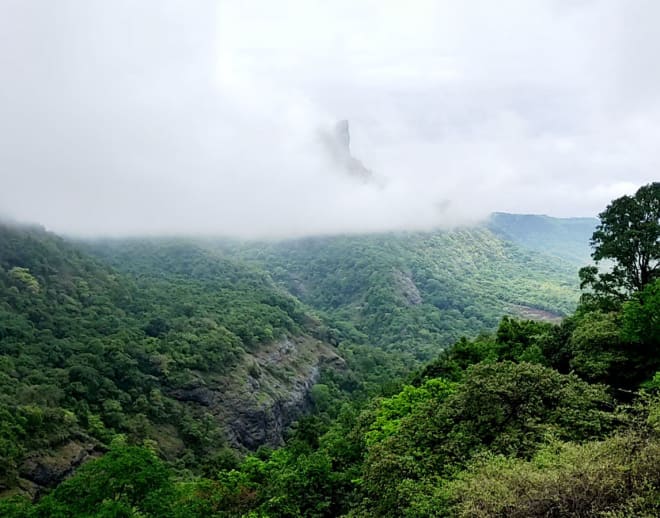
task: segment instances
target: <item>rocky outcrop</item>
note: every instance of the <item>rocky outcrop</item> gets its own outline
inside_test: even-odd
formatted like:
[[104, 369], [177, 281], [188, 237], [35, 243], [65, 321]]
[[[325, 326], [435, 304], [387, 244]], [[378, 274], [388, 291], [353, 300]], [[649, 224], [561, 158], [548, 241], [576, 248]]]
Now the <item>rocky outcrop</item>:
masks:
[[179, 400], [203, 406], [224, 425], [228, 442], [233, 446], [254, 449], [262, 445], [278, 446], [282, 444], [285, 432], [290, 425], [312, 408], [310, 393], [312, 386], [316, 383], [323, 368], [345, 369], [345, 362], [328, 344], [307, 336], [291, 338], [287, 338], [265, 345], [251, 355], [246, 355], [243, 363], [233, 370], [231, 375], [221, 378], [206, 378], [196, 386], [172, 394]]
[[421, 304], [422, 302], [422, 297], [413, 279], [411, 273], [395, 269], [393, 272], [393, 280], [396, 292], [403, 300], [405, 304], [409, 306]]
[[342, 171], [351, 176], [366, 182], [371, 182], [376, 179], [372, 171], [365, 167], [363, 163], [352, 155], [350, 144], [350, 135], [349, 122], [346, 120], [342, 120], [337, 123], [332, 131], [326, 131], [321, 134], [322, 143], [334, 165], [339, 167]]
[[32, 497], [38, 497], [44, 490], [55, 486], [74, 472], [80, 465], [93, 458], [100, 456], [104, 450], [96, 441], [84, 436], [72, 437], [64, 443], [51, 448], [47, 451], [32, 452], [25, 457], [19, 469], [19, 487]]

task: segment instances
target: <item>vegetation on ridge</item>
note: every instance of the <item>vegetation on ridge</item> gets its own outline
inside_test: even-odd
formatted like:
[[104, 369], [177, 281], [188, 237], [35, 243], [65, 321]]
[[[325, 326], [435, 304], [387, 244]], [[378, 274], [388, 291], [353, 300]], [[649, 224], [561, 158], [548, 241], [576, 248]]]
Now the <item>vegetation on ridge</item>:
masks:
[[[601, 215], [601, 222], [593, 238], [595, 260], [609, 259], [614, 266], [607, 272], [588, 270], [591, 281], [578, 309], [558, 324], [502, 318], [496, 332], [461, 339], [408, 379], [408, 383], [369, 399], [351, 400], [346, 389], [355, 373], [327, 373], [311, 392], [315, 413], [297, 422], [285, 447], [274, 450], [265, 447], [233, 463], [217, 463], [202, 476], [185, 476], [160, 459], [152, 443], [115, 436], [103, 458], [90, 462], [35, 504], [21, 497], [0, 500], [0, 514], [17, 517], [50, 516], [138, 516], [389, 517], [473, 517], [552, 516], [650, 517], [660, 515], [660, 332], [660, 282], [654, 269], [658, 261], [660, 183], [642, 187], [633, 198], [615, 200]], [[3, 282], [26, 296], [41, 294], [46, 283], [31, 265], [3, 265]], [[363, 298], [354, 296], [349, 282], [340, 292], [350, 302], [322, 308], [335, 318]], [[610, 248], [608, 239], [630, 242], [629, 228], [640, 241], [632, 257]], [[323, 330], [330, 336], [350, 336], [352, 326], [360, 334], [360, 318], [340, 328]], [[612, 227], [608, 221], [622, 204], [638, 204], [642, 209], [616, 215], [621, 226]], [[330, 294], [315, 291], [308, 278], [302, 278], [308, 304]], [[295, 269], [273, 263], [274, 275], [283, 284]], [[632, 258], [646, 264], [646, 276], [628, 262]], [[295, 326], [305, 325], [293, 310], [287, 313]], [[363, 272], [352, 262], [352, 269], [361, 287]], [[277, 254], [270, 250], [266, 262], [275, 261]]]
[[574, 266], [565, 261], [535, 253], [503, 240], [484, 227], [449, 231], [313, 238], [292, 241], [235, 246], [224, 252], [231, 257], [239, 256], [270, 272], [274, 280], [306, 304], [321, 312], [338, 327], [355, 329], [351, 340], [365, 342], [383, 349], [414, 355], [416, 360], [427, 361], [463, 336], [472, 336], [485, 329], [493, 330], [503, 314], [516, 314], [525, 308], [548, 311], [558, 318], [573, 311], [579, 295]]
[[301, 332], [307, 318], [293, 298], [278, 291], [266, 277], [228, 261], [219, 260], [193, 247], [176, 247], [156, 253], [144, 252], [150, 259], [149, 276], [126, 276], [98, 261], [63, 240], [40, 229], [2, 225], [0, 229], [0, 421], [0, 488], [12, 488], [19, 482], [22, 461], [29, 452], [49, 450], [73, 441], [102, 451], [116, 433], [125, 433], [134, 441], [154, 440], [161, 454], [182, 465], [198, 469], [224, 448], [221, 424], [199, 410], [176, 400], [176, 390], [204, 383], [205, 376], [226, 374], [261, 342]]

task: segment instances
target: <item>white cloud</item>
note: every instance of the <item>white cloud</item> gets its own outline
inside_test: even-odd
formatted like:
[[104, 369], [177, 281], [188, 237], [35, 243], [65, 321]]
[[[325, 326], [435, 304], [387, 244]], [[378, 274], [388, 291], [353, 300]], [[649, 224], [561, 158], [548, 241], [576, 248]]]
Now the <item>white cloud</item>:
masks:
[[[660, 75], [654, 61], [660, 38], [654, 26], [660, 7], [655, 1], [475, 0], [462, 2], [402, 1], [185, 1], [5, 0], [0, 6], [0, 207], [17, 218], [39, 221], [58, 231], [80, 233], [204, 232], [255, 236], [432, 227], [470, 221], [494, 210], [595, 216], [612, 198], [657, 178], [660, 155]], [[318, 130], [340, 119], [351, 120], [353, 154], [389, 182], [381, 189], [353, 181], [325, 162], [315, 141]]]

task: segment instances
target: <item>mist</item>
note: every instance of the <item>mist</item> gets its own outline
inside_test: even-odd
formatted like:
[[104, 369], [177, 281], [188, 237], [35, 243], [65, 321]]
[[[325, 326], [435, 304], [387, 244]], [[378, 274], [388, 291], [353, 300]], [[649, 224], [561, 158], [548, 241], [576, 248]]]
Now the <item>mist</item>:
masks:
[[[55, 231], [79, 236], [157, 234], [212, 234], [253, 238], [446, 227], [474, 223], [493, 211], [541, 213], [557, 216], [595, 216], [612, 199], [656, 179], [660, 158], [660, 69], [657, 65], [659, 4], [652, 0], [407, 1], [192, 1], [2, 0], [0, 8], [0, 213], [19, 220], [37, 222]], [[343, 120], [350, 121], [350, 155], [373, 174], [374, 181], [358, 178], [330, 156], [317, 137]]]

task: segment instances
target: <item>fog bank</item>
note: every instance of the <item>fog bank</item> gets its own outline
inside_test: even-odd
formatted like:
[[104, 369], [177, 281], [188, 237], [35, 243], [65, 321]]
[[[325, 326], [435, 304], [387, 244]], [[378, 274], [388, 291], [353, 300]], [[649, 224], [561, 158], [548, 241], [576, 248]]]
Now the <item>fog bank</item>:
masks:
[[[252, 1], [194, 1], [4, 0], [0, 12], [0, 212], [17, 219], [38, 222], [55, 231], [80, 235], [187, 233], [261, 237], [446, 227], [478, 220], [492, 211], [543, 213], [558, 216], [594, 216], [613, 198], [658, 178], [660, 158], [660, 69], [657, 65], [659, 3], [652, 1], [579, 0], [431, 1]], [[342, 120], [350, 121], [350, 154], [338, 160], [319, 137]]]

